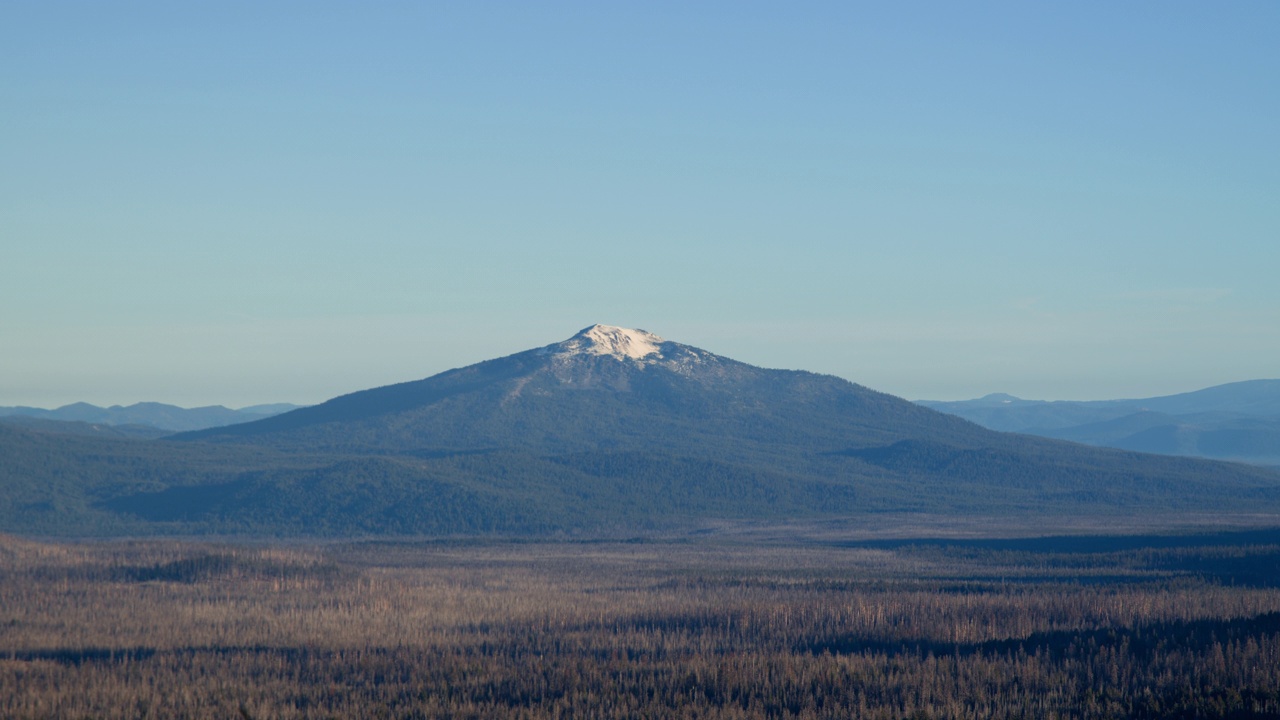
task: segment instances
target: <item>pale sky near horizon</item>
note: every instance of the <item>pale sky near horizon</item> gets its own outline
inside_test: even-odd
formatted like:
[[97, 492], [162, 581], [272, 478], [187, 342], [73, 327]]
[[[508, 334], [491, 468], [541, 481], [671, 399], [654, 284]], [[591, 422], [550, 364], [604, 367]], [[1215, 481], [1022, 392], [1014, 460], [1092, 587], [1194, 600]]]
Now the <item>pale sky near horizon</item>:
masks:
[[997, 391], [1039, 399], [1143, 398], [1280, 373], [1280, 2], [891, 3], [636, 3], [72, 2], [0, 2], [0, 405], [123, 404], [151, 400], [185, 405], [313, 402], [563, 340], [593, 322], [640, 328], [752, 364], [825, 372], [910, 399], [962, 399]]

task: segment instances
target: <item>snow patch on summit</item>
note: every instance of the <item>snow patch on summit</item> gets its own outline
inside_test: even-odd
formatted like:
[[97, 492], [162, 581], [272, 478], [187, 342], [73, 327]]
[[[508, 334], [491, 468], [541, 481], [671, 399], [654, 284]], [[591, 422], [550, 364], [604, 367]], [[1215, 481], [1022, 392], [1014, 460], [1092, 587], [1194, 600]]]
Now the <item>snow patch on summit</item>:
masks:
[[656, 354], [660, 357], [660, 346], [665, 342], [663, 338], [643, 330], [596, 324], [587, 328], [568, 340], [554, 347], [562, 354], [590, 354], [615, 357], [620, 360], [627, 358], [640, 360]]

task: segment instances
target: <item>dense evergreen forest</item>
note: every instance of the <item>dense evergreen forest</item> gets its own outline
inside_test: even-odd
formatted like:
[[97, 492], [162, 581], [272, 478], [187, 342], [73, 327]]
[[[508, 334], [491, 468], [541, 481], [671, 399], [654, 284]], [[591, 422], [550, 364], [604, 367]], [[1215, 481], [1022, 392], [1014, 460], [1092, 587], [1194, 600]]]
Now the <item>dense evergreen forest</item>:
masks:
[[1280, 550], [1273, 531], [1245, 535], [1104, 540], [896, 541], [889, 543], [738, 543], [722, 540], [616, 543], [369, 542], [274, 546], [144, 541], [47, 544], [9, 538], [0, 543], [0, 716], [18, 718], [492, 718], [612, 717], [793, 718], [1271, 718], [1280, 716]]
[[622, 536], [700, 526], [721, 520], [787, 521], [801, 519], [864, 517], [889, 511], [939, 514], [1067, 517], [1273, 512], [1280, 506], [1280, 474], [1259, 468], [1100, 450], [992, 433], [986, 446], [964, 447], [914, 439], [874, 448], [829, 450], [818, 444], [784, 450], [705, 436], [677, 449], [612, 447], [556, 453], [516, 448], [415, 448], [351, 455], [247, 445], [92, 437], [0, 426], [0, 531], [35, 536], [123, 536], [224, 534], [310, 537], [483, 535], [494, 536]]

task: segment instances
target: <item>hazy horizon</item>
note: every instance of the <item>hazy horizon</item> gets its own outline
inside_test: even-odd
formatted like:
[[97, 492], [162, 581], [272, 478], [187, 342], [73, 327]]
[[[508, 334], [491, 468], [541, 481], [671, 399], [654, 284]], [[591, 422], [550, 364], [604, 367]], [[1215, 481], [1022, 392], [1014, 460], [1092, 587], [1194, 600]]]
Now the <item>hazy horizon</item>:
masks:
[[[127, 407], [140, 403], [158, 403], [187, 408], [221, 406], [235, 410], [277, 404], [291, 404], [299, 406], [314, 405], [345, 394], [387, 385], [423, 379], [427, 376], [378, 383], [374, 385], [344, 389], [326, 396], [308, 400], [304, 402], [287, 398], [244, 401], [234, 403], [230, 402], [210, 401], [186, 404], [153, 398], [147, 398], [106, 401], [94, 401], [81, 398], [55, 404], [13, 403], [0, 402], [0, 407], [13, 407], [20, 406], [51, 410], [78, 403], [86, 403], [105, 408], [116, 406]], [[978, 399], [991, 394], [1010, 394], [1023, 400], [1044, 401], [1075, 401], [1141, 399], [1188, 393], [1220, 385], [1257, 380], [1276, 380], [1262, 377], [1227, 381], [1222, 383], [1179, 389], [1168, 392], [1154, 392], [1143, 394], [1120, 394], [1104, 397], [1032, 397], [997, 389], [966, 396], [944, 397], [908, 397], [880, 388], [869, 386], [872, 390], [887, 392], [911, 401], [953, 401]], [[479, 362], [495, 358], [483, 358], [475, 361]], [[783, 368], [798, 370], [807, 370], [807, 368]], [[857, 383], [857, 379], [843, 378]], [[442, 372], [456, 368], [444, 368]]]
[[959, 400], [1001, 391], [1029, 399], [1091, 400], [1176, 394], [1235, 381], [1280, 377], [1280, 141], [1273, 124], [1280, 115], [1280, 4], [1253, 1], [1215, 7], [1189, 2], [851, 6], [844, 3], [603, 6], [584, 3], [445, 5], [316, 3], [111, 4], [60, 1], [0, 5], [0, 84], [10, 108], [0, 121], [0, 404], [51, 408], [80, 400], [103, 406], [154, 401], [184, 406], [313, 403], [557, 342], [594, 322], [636, 327], [754, 365], [823, 372], [908, 399]]

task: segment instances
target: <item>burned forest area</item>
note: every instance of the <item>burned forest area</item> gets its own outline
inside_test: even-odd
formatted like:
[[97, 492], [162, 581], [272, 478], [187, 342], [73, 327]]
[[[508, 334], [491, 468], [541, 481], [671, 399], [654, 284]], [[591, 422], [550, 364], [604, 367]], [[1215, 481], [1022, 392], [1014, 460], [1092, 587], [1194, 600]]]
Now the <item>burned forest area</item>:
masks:
[[48, 543], [8, 537], [0, 542], [0, 714], [9, 718], [552, 718], [556, 717], [749, 718], [1265, 718], [1280, 717], [1280, 532], [1256, 531], [1207, 536], [1072, 540], [834, 542], [809, 539], [745, 541], [724, 536], [627, 542], [371, 541], [222, 543], [152, 539]]

